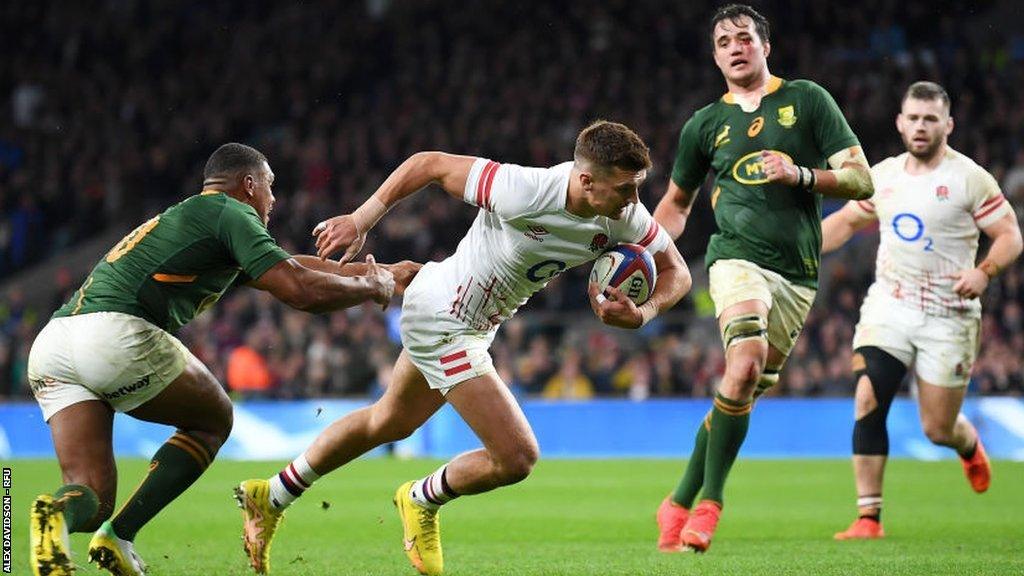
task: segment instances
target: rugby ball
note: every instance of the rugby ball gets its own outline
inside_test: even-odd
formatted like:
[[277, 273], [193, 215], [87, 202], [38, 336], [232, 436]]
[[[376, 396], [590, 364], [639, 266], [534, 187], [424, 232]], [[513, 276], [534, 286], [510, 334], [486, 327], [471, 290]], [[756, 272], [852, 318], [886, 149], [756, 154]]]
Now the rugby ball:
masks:
[[654, 288], [656, 281], [656, 268], [653, 256], [643, 247], [635, 244], [621, 243], [602, 253], [594, 262], [590, 275], [590, 281], [595, 282], [603, 293], [610, 286], [614, 286], [638, 305], [647, 301]]

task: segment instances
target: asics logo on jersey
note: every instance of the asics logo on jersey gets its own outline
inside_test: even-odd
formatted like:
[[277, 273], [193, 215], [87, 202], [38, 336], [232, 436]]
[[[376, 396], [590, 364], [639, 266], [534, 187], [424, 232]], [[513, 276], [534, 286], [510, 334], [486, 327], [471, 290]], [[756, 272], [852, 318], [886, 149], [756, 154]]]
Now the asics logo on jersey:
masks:
[[551, 234], [547, 229], [542, 226], [529, 225], [527, 231], [523, 234], [529, 238], [541, 242], [545, 241], [540, 237]]
[[[764, 172], [764, 167], [761, 158], [762, 151], [754, 151], [740, 158], [734, 165], [732, 171], [732, 175], [735, 180], [741, 184], [754, 185], [767, 183], [768, 179]], [[780, 155], [790, 162], [793, 162], [792, 158], [786, 153], [776, 150], [769, 150]]]

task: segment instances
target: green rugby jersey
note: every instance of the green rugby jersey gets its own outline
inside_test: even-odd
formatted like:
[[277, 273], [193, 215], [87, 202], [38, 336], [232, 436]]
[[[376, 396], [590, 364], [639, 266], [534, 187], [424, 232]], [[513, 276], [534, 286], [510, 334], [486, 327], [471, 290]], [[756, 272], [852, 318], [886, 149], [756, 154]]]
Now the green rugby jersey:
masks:
[[82, 286], [53, 316], [58, 317], [101, 311], [121, 312], [142, 318], [167, 331], [175, 331], [213, 304], [242, 275], [242, 280], [258, 278], [275, 264], [290, 257], [272, 238], [254, 208], [222, 193], [205, 192], [180, 202], [136, 228], [108, 252], [93, 270]]
[[798, 285], [817, 289], [821, 242], [821, 212], [819, 195], [785, 185], [767, 183], [760, 157], [762, 150], [778, 151], [800, 166], [826, 169], [829, 156], [859, 143], [834, 100], [823, 88], [808, 80], [786, 81], [772, 76], [758, 109], [745, 113], [729, 94], [696, 112], [682, 129], [672, 174], [674, 184], [692, 193], [698, 190], [710, 167], [715, 175], [711, 201], [719, 231], [711, 238], [706, 256], [707, 267], [720, 259], [742, 259], [776, 272]]

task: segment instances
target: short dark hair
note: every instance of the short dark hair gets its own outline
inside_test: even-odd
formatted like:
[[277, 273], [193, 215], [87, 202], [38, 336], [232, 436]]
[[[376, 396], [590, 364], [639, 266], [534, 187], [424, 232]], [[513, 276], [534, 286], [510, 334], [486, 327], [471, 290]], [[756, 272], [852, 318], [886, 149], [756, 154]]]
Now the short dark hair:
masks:
[[919, 81], [910, 85], [905, 93], [901, 103], [910, 98], [921, 100], [940, 100], [948, 111], [951, 106], [951, 100], [946, 90], [939, 84], [929, 81]]
[[623, 124], [598, 119], [581, 131], [577, 138], [573, 159], [592, 162], [602, 169], [619, 168], [623, 170], [636, 172], [650, 168], [651, 164], [649, 148], [635, 132]]
[[214, 177], [232, 175], [241, 171], [258, 171], [267, 160], [265, 155], [253, 147], [239, 143], [226, 143], [217, 148], [211, 155], [206, 163], [203, 174], [204, 179], [209, 179]]
[[756, 32], [763, 42], [770, 42], [770, 26], [768, 20], [751, 6], [744, 4], [733, 3], [720, 7], [713, 15], [710, 22], [710, 31], [712, 42], [714, 42], [714, 30], [718, 23], [724, 20], [729, 20], [735, 24], [744, 16], [748, 17], [753, 23]]

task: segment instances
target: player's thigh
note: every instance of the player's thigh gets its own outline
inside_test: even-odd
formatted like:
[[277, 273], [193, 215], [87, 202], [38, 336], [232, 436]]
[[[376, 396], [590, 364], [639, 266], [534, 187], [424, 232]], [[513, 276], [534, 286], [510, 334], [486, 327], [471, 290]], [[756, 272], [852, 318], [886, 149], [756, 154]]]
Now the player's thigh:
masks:
[[507, 386], [494, 371], [461, 382], [447, 393], [446, 398], [483, 443], [485, 447], [497, 460], [506, 462], [526, 459], [531, 464], [537, 459], [539, 452], [537, 440], [522, 410]]
[[141, 405], [127, 413], [137, 419], [173, 426], [183, 430], [205, 434], [207, 440], [219, 444], [225, 440], [230, 432], [233, 421], [232, 405], [229, 398], [221, 385], [205, 365], [193, 355], [185, 350], [185, 366], [178, 376], [158, 394]]
[[934, 385], [917, 376], [918, 401], [922, 426], [926, 433], [932, 431], [951, 431], [960, 412], [966, 392], [967, 386], [954, 387]]
[[106, 403], [96, 400], [86, 400], [66, 407], [52, 415], [48, 422], [55, 450], [61, 469], [64, 483], [86, 485], [95, 490], [101, 501], [111, 506], [116, 492], [116, 466], [113, 453], [112, 440], [113, 411]]
[[375, 426], [392, 430], [395, 437], [406, 437], [424, 423], [444, 404], [445, 400], [440, 390], [431, 388], [422, 373], [411, 360], [404, 349], [396, 361], [390, 382], [384, 393], [373, 406], [372, 415]]

